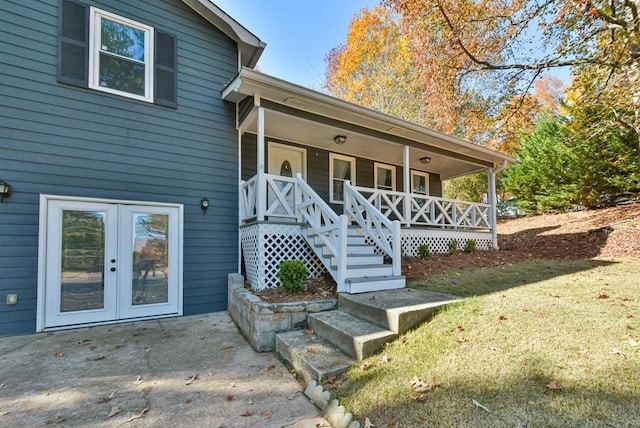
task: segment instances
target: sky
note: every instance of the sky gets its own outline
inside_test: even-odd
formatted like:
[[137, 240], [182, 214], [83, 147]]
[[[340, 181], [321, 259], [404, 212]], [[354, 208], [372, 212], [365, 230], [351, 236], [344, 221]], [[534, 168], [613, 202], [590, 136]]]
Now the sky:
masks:
[[348, 26], [353, 16], [364, 7], [370, 9], [378, 4], [381, 0], [212, 0], [215, 4], [268, 45], [257, 64], [264, 73], [316, 90], [321, 90], [324, 79], [325, 67], [324, 59], [331, 49], [346, 41]]

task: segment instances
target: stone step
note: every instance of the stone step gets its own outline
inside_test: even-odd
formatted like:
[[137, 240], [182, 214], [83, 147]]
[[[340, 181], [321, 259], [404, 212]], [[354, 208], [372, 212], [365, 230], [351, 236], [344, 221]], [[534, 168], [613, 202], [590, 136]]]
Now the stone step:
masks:
[[[404, 288], [406, 284], [405, 276], [379, 276], [377, 277], [371, 277], [349, 278], [345, 280], [347, 287], [347, 293], [365, 293], [382, 290], [394, 290]], [[358, 316], [357, 312], [352, 314]]]
[[339, 310], [368, 321], [382, 328], [387, 329], [397, 334], [401, 334], [431, 318], [439, 308], [460, 300], [457, 296], [420, 290], [404, 289], [380, 291], [358, 294], [352, 294], [340, 293], [339, 298]]
[[376, 325], [362, 319], [338, 310], [325, 312], [314, 314], [310, 314], [307, 321], [310, 328], [318, 335], [334, 345], [352, 358], [359, 360], [371, 356], [377, 352], [383, 347], [385, 343], [390, 342], [398, 336], [391, 331], [382, 328]]
[[275, 339], [276, 343], [276, 352], [292, 367], [304, 378], [306, 384], [315, 381], [319, 384], [326, 380], [331, 376], [337, 376], [345, 372], [356, 362], [331, 344], [314, 333], [308, 335], [302, 330], [277, 334]]

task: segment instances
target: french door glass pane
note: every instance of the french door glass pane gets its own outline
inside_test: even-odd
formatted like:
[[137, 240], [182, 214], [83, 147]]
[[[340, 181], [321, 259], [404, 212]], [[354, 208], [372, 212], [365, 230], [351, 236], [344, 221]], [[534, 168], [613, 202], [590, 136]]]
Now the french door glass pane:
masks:
[[70, 211], [65, 210], [62, 214], [62, 240], [60, 288], [61, 286], [60, 312], [66, 312], [99, 309], [104, 308], [104, 270], [105, 248], [105, 223], [106, 213], [98, 211]]
[[168, 301], [168, 271], [169, 267], [168, 250], [169, 246], [168, 239], [169, 233], [168, 226], [169, 216], [164, 214], [157, 214], [135, 213], [133, 217], [133, 243], [132, 302], [132, 306], [159, 303], [164, 303]]

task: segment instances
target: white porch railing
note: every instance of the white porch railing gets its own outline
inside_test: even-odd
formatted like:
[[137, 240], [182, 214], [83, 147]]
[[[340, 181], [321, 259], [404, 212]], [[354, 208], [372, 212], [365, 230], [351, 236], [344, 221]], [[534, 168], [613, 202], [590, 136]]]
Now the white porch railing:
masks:
[[[348, 218], [344, 214], [339, 216], [315, 192], [298, 174], [296, 182], [300, 197], [297, 201], [297, 211], [300, 216], [300, 220], [304, 220], [310, 227], [315, 238], [319, 239], [328, 249], [331, 254], [323, 254], [330, 257], [319, 257], [330, 272], [334, 273], [339, 292], [346, 291], [345, 284], [347, 269], [347, 240]], [[337, 263], [336, 267], [331, 266], [331, 257], [336, 258]]]
[[353, 187], [356, 191], [365, 196], [370, 203], [387, 217], [398, 221], [407, 226], [429, 226], [458, 229], [490, 229], [490, 215], [491, 205], [443, 198], [417, 194], [360, 187]]
[[298, 217], [295, 211], [296, 189], [296, 178], [285, 177], [267, 174], [258, 174], [245, 182], [241, 181], [240, 192], [240, 219], [242, 223], [252, 220], [262, 221], [265, 217], [293, 219], [297, 219]]
[[364, 233], [383, 251], [392, 259], [393, 267], [393, 275], [397, 276], [401, 275], [401, 226], [399, 221], [393, 221], [389, 219], [387, 215], [382, 213], [375, 207], [346, 180], [344, 186], [345, 213], [358, 223]]

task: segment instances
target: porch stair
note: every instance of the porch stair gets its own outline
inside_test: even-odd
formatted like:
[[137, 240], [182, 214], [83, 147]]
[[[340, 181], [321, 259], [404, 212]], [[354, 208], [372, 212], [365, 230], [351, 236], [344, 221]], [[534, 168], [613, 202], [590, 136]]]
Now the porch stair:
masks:
[[[345, 292], [354, 294], [374, 291], [400, 289], [405, 287], [406, 283], [404, 276], [393, 275], [392, 265], [384, 263], [384, 257], [376, 253], [374, 247], [366, 242], [365, 237], [360, 233], [358, 227], [353, 225], [348, 227], [347, 240], [347, 274], [345, 280]], [[304, 231], [304, 236], [324, 265], [335, 279], [338, 266], [338, 262], [329, 249], [311, 227], [307, 227]]]
[[420, 290], [405, 289], [354, 294], [340, 293], [339, 298], [338, 309], [309, 315], [308, 322], [309, 330], [281, 333], [276, 335], [276, 352], [308, 382], [314, 380], [321, 383], [331, 376], [336, 376], [347, 371], [355, 362], [371, 356], [380, 351], [384, 346], [409, 330], [429, 320], [438, 309], [458, 300], [456, 296]]

